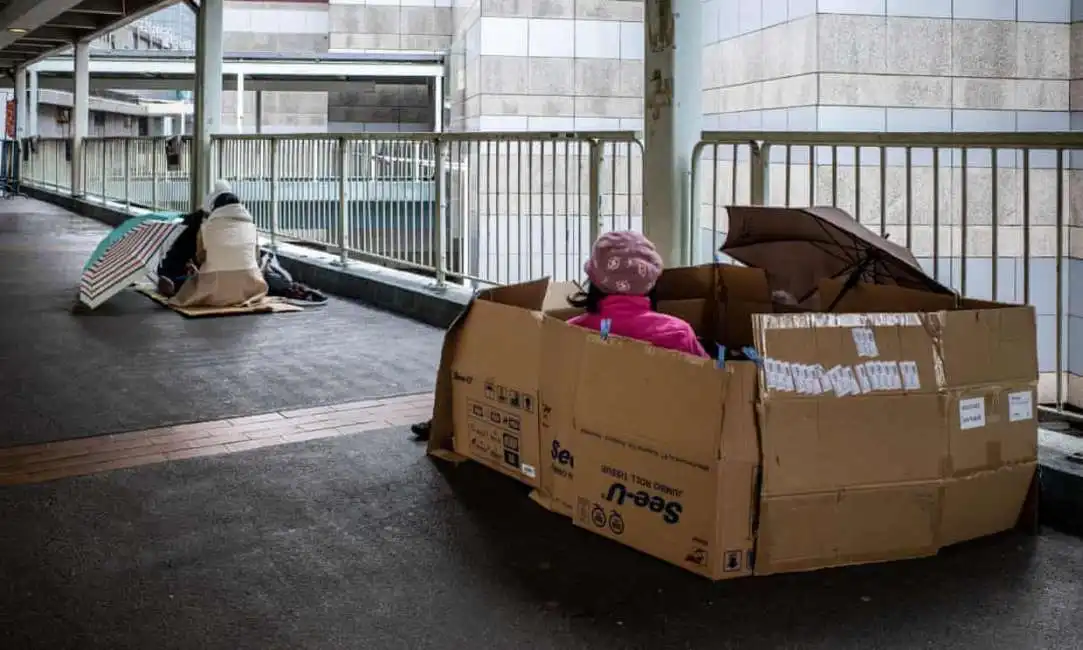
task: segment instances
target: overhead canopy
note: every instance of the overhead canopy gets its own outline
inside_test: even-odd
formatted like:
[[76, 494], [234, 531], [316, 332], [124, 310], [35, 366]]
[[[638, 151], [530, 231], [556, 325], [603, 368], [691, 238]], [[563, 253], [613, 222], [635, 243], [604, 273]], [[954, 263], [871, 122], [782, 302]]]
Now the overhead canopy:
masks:
[[77, 42], [116, 28], [139, 17], [175, 3], [177, 0], [0, 0], [0, 66], [9, 70], [55, 53]]

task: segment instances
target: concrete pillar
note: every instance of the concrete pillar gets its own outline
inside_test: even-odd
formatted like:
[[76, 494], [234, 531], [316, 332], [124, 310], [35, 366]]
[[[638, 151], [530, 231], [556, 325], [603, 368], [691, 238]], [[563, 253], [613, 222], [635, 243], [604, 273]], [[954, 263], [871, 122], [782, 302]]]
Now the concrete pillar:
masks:
[[172, 136], [174, 131], [174, 116], [167, 115], [160, 118], [160, 131], [159, 135], [166, 137]]
[[15, 89], [14, 93], [16, 108], [16, 120], [15, 139], [20, 140], [26, 137], [27, 129], [27, 89], [26, 85], [27, 77], [27, 71], [25, 67], [18, 67], [15, 72]]
[[84, 173], [83, 157], [84, 141], [88, 134], [89, 112], [89, 57], [90, 51], [89, 42], [84, 41], [75, 44], [74, 51], [74, 96], [71, 116], [72, 154], [71, 168], [72, 172], [71, 184], [73, 196], [82, 196], [85, 188], [83, 187]]
[[30, 137], [40, 136], [38, 119], [39, 115], [39, 92], [38, 73], [36, 67], [31, 66], [28, 70], [28, 85], [27, 106], [28, 130], [27, 135]]
[[262, 133], [263, 111], [263, 90], [257, 90], [255, 94], [255, 133], [260, 134]]
[[645, 0], [645, 93], [643, 182], [644, 232], [656, 245], [668, 265], [684, 264], [691, 261], [694, 227], [687, 189], [690, 181], [692, 149], [700, 137], [702, 116], [701, 85], [702, 49], [701, 0]]
[[199, 206], [213, 183], [211, 176], [213, 169], [211, 151], [211, 136], [221, 132], [222, 96], [223, 37], [223, 18], [224, 0], [202, 0], [197, 16], [196, 43], [195, 113], [192, 152], [191, 203], [194, 209]]
[[244, 103], [244, 97], [245, 93], [244, 86], [244, 74], [238, 72], [236, 75], [236, 98], [235, 107], [236, 111], [235, 120], [236, 133], [240, 134], [244, 132], [244, 114], [245, 110]]

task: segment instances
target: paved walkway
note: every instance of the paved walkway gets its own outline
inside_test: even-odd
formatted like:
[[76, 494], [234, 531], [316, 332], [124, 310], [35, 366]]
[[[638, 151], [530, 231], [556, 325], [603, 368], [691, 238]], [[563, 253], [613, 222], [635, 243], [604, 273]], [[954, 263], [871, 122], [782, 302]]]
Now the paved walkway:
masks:
[[121, 295], [91, 314], [70, 313], [82, 265], [108, 228], [47, 204], [25, 199], [0, 201], [0, 411], [5, 419], [0, 431], [0, 447], [40, 443], [171, 425], [431, 391], [442, 335], [439, 330], [349, 301], [334, 300], [327, 306], [302, 313], [188, 320], [131, 291]]
[[34, 483], [161, 462], [236, 452], [288, 443], [353, 434], [407, 425], [427, 419], [431, 415], [432, 399], [430, 393], [393, 398], [372, 400], [181, 425], [80, 439], [0, 449], [0, 486]]
[[0, 445], [0, 515], [0, 648], [24, 650], [304, 650], [530, 648], [534, 650], [728, 650], [1076, 650], [1083, 647], [1083, 541], [1050, 532], [1037, 537], [1007, 535], [947, 550], [937, 558], [712, 584], [583, 530], [533, 504], [521, 486], [468, 462], [454, 469], [431, 463], [403, 426], [426, 415], [440, 332], [339, 300], [322, 312], [188, 322], [138, 296], [123, 296], [93, 317], [68, 313], [78, 268], [103, 229], [39, 203], [0, 202]]

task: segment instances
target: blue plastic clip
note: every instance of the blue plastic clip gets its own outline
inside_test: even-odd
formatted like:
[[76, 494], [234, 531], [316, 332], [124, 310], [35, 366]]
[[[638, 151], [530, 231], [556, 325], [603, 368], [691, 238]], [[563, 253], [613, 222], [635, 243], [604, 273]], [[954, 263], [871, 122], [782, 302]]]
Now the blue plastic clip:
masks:
[[602, 319], [600, 326], [600, 336], [602, 340], [607, 340], [609, 336], [611, 329], [612, 322], [611, 319]]
[[720, 344], [716, 344], [718, 356], [717, 357], [717, 367], [722, 370], [725, 366], [726, 346]]
[[753, 361], [757, 366], [762, 367], [763, 363], [762, 359], [754, 347], [750, 346], [746, 346], [742, 348], [743, 354], [751, 361]]

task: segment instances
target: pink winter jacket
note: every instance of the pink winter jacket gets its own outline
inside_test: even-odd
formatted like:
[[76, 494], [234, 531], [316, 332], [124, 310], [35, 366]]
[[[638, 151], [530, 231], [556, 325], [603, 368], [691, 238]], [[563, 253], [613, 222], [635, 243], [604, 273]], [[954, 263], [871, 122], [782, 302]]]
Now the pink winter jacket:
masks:
[[614, 335], [644, 341], [657, 347], [679, 351], [701, 357], [708, 357], [691, 326], [680, 318], [652, 311], [650, 307], [650, 298], [643, 296], [610, 295], [602, 298], [599, 304], [599, 313], [585, 313], [570, 319], [568, 323], [599, 332], [603, 319], [610, 319], [610, 332]]

